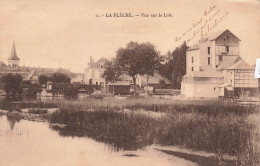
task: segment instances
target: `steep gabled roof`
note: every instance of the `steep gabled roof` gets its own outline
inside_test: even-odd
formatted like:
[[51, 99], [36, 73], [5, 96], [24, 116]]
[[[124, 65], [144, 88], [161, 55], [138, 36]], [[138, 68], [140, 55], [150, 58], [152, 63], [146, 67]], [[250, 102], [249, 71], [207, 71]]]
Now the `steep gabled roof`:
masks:
[[217, 68], [217, 70], [223, 70], [227, 68], [228, 68], [233, 65], [240, 60], [241, 60], [240, 56], [229, 56], [231, 57], [226, 57], [226, 58]]
[[223, 33], [228, 32], [235, 36], [240, 42], [241, 40], [239, 38], [227, 29], [225, 30], [218, 31], [214, 33], [209, 35], [209, 39], [210, 41], [215, 40], [223, 34]]
[[243, 60], [242, 59], [240, 60], [231, 66], [226, 69], [229, 70], [243, 70], [254, 69], [254, 67], [249, 65], [250, 64], [248, 64]]
[[[158, 73], [154, 73], [154, 75], [149, 77], [148, 83], [153, 84], [157, 84], [161, 81], [159, 80], [164, 80], [166, 84], [171, 84], [171, 81], [164, 77]], [[138, 76], [140, 77], [141, 81], [146, 83], [147, 79], [147, 74], [142, 75]]]
[[15, 47], [15, 43], [13, 41], [13, 48], [12, 46], [11, 56], [7, 59], [10, 60], [20, 60], [17, 55]]

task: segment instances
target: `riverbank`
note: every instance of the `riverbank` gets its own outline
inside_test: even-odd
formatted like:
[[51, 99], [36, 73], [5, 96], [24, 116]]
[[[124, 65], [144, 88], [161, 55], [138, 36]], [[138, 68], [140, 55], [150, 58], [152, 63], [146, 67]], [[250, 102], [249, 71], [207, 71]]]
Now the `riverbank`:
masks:
[[[234, 162], [240, 165], [255, 165], [259, 164], [259, 135], [257, 125], [251, 117], [259, 112], [259, 107], [251, 106], [241, 106], [234, 103], [226, 103], [215, 101], [178, 101], [146, 98], [137, 99], [119, 100], [115, 99], [99, 100], [98, 99], [69, 101], [59, 100], [46, 101], [43, 103], [38, 101], [39, 108], [43, 108], [50, 105], [60, 108], [52, 113], [45, 117], [50, 123], [63, 124], [67, 127], [52, 126], [62, 135], [68, 136], [91, 137], [98, 141], [107, 143], [115, 150], [135, 150], [145, 146], [154, 144], [183, 147], [197, 151], [204, 151], [210, 153], [214, 153], [216, 158], [221, 162], [225, 162], [225, 155], [235, 156]], [[21, 104], [23, 106], [37, 106], [37, 101], [27, 101]], [[146, 111], [162, 114], [164, 116], [151, 116], [142, 113]]]

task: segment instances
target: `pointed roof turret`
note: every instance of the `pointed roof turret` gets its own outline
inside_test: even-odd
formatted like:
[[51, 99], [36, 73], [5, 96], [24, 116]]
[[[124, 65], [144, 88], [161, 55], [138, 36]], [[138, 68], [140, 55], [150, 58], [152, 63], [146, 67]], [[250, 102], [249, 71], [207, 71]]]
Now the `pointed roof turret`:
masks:
[[7, 59], [10, 60], [20, 60], [16, 53], [15, 44], [13, 41], [13, 48], [12, 46], [11, 56]]

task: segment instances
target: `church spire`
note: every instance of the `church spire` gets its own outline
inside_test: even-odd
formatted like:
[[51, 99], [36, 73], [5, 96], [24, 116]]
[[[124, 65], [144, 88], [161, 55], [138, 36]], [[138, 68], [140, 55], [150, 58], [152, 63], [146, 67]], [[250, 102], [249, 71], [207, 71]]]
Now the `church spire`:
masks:
[[13, 41], [13, 44], [11, 54], [9, 58], [8, 59], [8, 66], [15, 67], [19, 66], [20, 59], [18, 57], [16, 51], [15, 44]]
[[17, 55], [14, 41], [13, 44], [13, 48], [12, 46], [11, 56], [7, 59], [10, 60], [20, 60], [18, 56]]

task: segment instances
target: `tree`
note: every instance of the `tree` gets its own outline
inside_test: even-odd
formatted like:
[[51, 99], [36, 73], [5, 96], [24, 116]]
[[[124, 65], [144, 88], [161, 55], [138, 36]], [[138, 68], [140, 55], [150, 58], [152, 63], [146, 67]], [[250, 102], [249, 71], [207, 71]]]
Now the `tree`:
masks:
[[159, 53], [155, 48], [153, 44], [149, 43], [145, 43], [139, 44], [136, 42], [132, 42], [128, 43], [126, 48], [120, 48], [117, 52], [116, 58], [115, 61], [117, 66], [119, 66], [120, 70], [132, 77], [134, 85], [134, 95], [136, 95], [136, 78], [138, 74], [142, 75], [147, 74], [147, 86], [148, 84], [149, 76], [153, 76], [154, 72], [158, 71], [161, 65], [162, 58], [160, 57]]
[[118, 66], [115, 65], [115, 62], [113, 58], [111, 61], [106, 62], [104, 66], [105, 68], [104, 73], [103, 71], [102, 77], [105, 78], [106, 83], [110, 82], [114, 83], [113, 82], [117, 81], [121, 73], [118, 67]]
[[[138, 56], [140, 56], [140, 58], [142, 66], [140, 74], [145, 74], [147, 75], [147, 79], [146, 82], [148, 87], [149, 77], [149, 76], [153, 76], [155, 72], [157, 72], [160, 68], [162, 60], [162, 57], [160, 57], [159, 53], [155, 48], [153, 44], [149, 43], [144, 43], [140, 44], [137, 50], [138, 50]], [[146, 91], [148, 94], [148, 89]]]
[[40, 84], [40, 85], [47, 84], [47, 83], [49, 80], [48, 76], [47, 76], [43, 74], [44, 75], [40, 75], [38, 79]]
[[31, 82], [27, 80], [28, 81], [25, 81], [22, 83], [23, 93], [26, 97], [33, 98], [34, 98], [38, 95], [36, 94], [42, 91], [40, 90], [42, 90], [40, 85], [36, 83], [31, 83]]
[[186, 51], [188, 48], [185, 42], [181, 45], [182, 46], [176, 48], [173, 52], [168, 52], [166, 56], [167, 61], [166, 62], [161, 68], [160, 70], [160, 74], [165, 77], [172, 81], [172, 87], [180, 89], [181, 88], [181, 84], [182, 78], [185, 74], [186, 72]]
[[126, 48], [119, 48], [116, 54], [115, 65], [117, 65], [121, 71], [128, 75], [132, 77], [134, 85], [134, 95], [136, 95], [136, 78], [138, 74], [143, 74], [142, 63], [141, 57], [139, 54], [138, 50], [139, 44], [136, 42], [132, 42], [128, 43]]
[[55, 73], [48, 79], [54, 83], [70, 83], [71, 80], [66, 74], [57, 72]]
[[[103, 79], [104, 77], [107, 85], [108, 82], [115, 83], [113, 82], [118, 81], [119, 77], [121, 74], [119, 67], [115, 65], [115, 61], [113, 58], [112, 60], [105, 63], [105, 69], [102, 75]], [[114, 94], [114, 85], [113, 87], [113, 96]]]
[[3, 85], [4, 89], [8, 96], [11, 95], [14, 97], [17, 94], [21, 95], [22, 91], [21, 85], [22, 81], [23, 80], [21, 75], [19, 74], [14, 75], [9, 73], [10, 74], [4, 75], [1, 79], [1, 81]]

